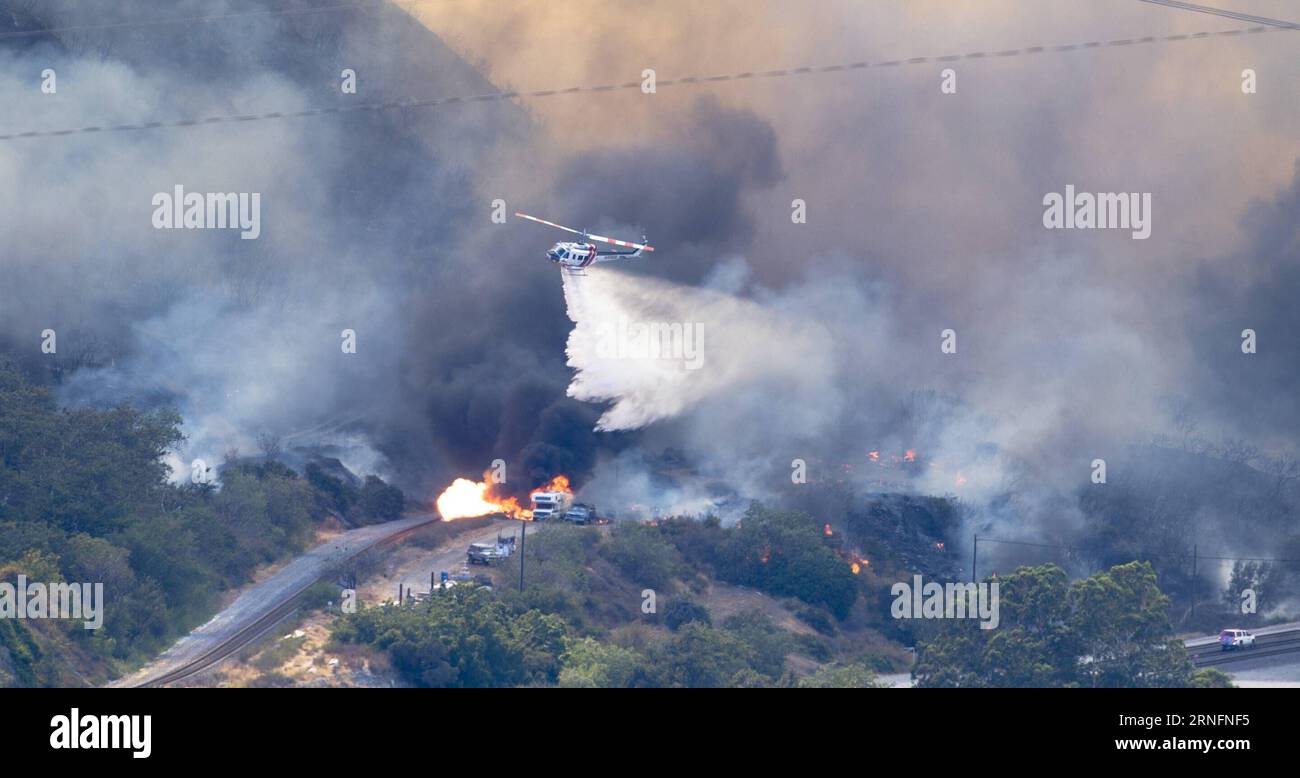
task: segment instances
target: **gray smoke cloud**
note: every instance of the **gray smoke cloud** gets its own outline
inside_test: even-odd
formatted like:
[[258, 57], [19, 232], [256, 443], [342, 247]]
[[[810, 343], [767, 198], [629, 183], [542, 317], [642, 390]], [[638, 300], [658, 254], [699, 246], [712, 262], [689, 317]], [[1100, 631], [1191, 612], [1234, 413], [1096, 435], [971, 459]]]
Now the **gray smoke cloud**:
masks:
[[[426, 112], [366, 112], [333, 117], [13, 142], [0, 149], [7, 186], [2, 195], [5, 306], [0, 307], [0, 331], [9, 347], [36, 368], [56, 368], [63, 399], [73, 403], [175, 404], [183, 412], [188, 440], [178, 459], [217, 458], [230, 447], [253, 453], [257, 433], [282, 435], [286, 446], [338, 446], [349, 465], [398, 477], [417, 489], [462, 467], [463, 447], [446, 417], [462, 413], [430, 405], [408, 360], [430, 358], [446, 373], [481, 369], [491, 342], [509, 331], [509, 323], [481, 313], [506, 304], [542, 275], [523, 267], [513, 288], [482, 289], [461, 323], [439, 320], [446, 290], [475, 272], [465, 236], [486, 222], [486, 208], [476, 208], [475, 172], [495, 148], [525, 134], [528, 121], [510, 104], [497, 103], [436, 117]], [[452, 94], [491, 92], [491, 85], [400, 9], [301, 16], [251, 16], [217, 22], [89, 31], [76, 28], [162, 16], [154, 3], [122, 3], [109, 10], [73, 2], [35, 4], [23, 18], [28, 26], [68, 31], [1, 47], [0, 88], [8, 125], [47, 129], [376, 102], [409, 96], [409, 82]], [[153, 230], [151, 198], [180, 184], [192, 192], [260, 192], [264, 230], [254, 242], [227, 231]], [[169, 18], [264, 10], [271, 4], [183, 2], [166, 9]], [[343, 95], [338, 85], [344, 67], [359, 73], [359, 95]], [[58, 334], [58, 355], [39, 355], [40, 333], [48, 327]], [[58, 73], [57, 93], [41, 94], [38, 76], [46, 67]], [[502, 385], [512, 394], [527, 395], [526, 369]], [[342, 354], [342, 332], [357, 334], [357, 354]], [[500, 415], [478, 420], [487, 427], [504, 425]], [[441, 341], [440, 354], [421, 353], [424, 346]], [[457, 332], [454, 347], [438, 332]]]
[[[1292, 448], [1297, 435], [1295, 299], [1297, 107], [1278, 86], [1299, 75], [1286, 37], [1277, 34], [959, 64], [957, 94], [941, 95], [937, 65], [768, 81], [555, 98], [543, 107], [506, 102], [137, 133], [81, 135], [0, 145], [0, 261], [4, 279], [0, 338], [32, 367], [50, 367], [38, 348], [41, 329], [59, 330], [62, 396], [73, 402], [179, 403], [191, 438], [182, 458], [253, 446], [257, 432], [274, 429], [295, 445], [338, 447], [351, 463], [426, 494], [501, 457], [532, 483], [563, 471], [604, 502], [666, 504], [681, 510], [785, 493], [793, 459], [807, 459], [816, 478], [843, 477], [865, 489], [896, 487], [961, 497], [974, 517], [1021, 536], [1071, 534], [1086, 521], [1075, 496], [1096, 457], [1122, 461], [1126, 445], [1173, 433], [1189, 411], [1209, 437], [1246, 436], [1270, 451]], [[407, 12], [258, 17], [206, 25], [63, 34], [0, 44], [3, 129], [54, 128], [491, 92], [495, 87]], [[612, 83], [655, 63], [667, 79], [674, 54], [710, 73], [1225, 28], [1232, 24], [1111, 1], [1077, 5], [1052, 19], [951, 8], [950, 4], [826, 4], [831, 25], [798, 19], [791, 5], [746, 11], [746, 42], [714, 36], [726, 13], [663, 41], [649, 30], [618, 43], [630, 53], [562, 63], [577, 83]], [[530, 224], [489, 222], [491, 200], [620, 238], [649, 233], [655, 255], [590, 271], [581, 300], [539, 257], [556, 235]], [[264, 234], [255, 242], [220, 232], [152, 230], [150, 197], [179, 183], [192, 191], [262, 191]], [[1088, 191], [1152, 192], [1153, 236], [1043, 229], [1042, 197], [1069, 184]], [[597, 353], [601, 329], [621, 320], [703, 324], [704, 360], [699, 370], [640, 370]], [[158, 14], [148, 3], [4, 3], [25, 24], [66, 27]], [[558, 40], [526, 23], [536, 9], [519, 9], [510, 53], [536, 72]], [[664, 484], [659, 457], [680, 451], [700, 477], [693, 483]], [[249, 3], [176, 3], [167, 13], [197, 15], [271, 7]], [[357, 69], [363, 94], [341, 96], [337, 77], [343, 67]], [[1243, 363], [1239, 332], [1259, 330], [1261, 351]], [[40, 95], [36, 73], [58, 70], [60, 94]], [[1240, 93], [1242, 67], [1261, 73], [1260, 94]], [[357, 330], [358, 354], [340, 354], [340, 331]], [[958, 353], [940, 353], [941, 331], [956, 331]], [[793, 200], [807, 203], [807, 224], [790, 221]]]

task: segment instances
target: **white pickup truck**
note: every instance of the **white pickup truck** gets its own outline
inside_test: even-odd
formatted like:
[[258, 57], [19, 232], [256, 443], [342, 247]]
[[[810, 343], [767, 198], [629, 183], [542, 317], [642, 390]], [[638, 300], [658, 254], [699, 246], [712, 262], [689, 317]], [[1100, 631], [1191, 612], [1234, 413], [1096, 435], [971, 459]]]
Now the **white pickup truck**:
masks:
[[1232, 650], [1240, 648], [1251, 649], [1255, 648], [1255, 636], [1250, 631], [1239, 629], [1224, 629], [1219, 636], [1219, 642], [1223, 651]]

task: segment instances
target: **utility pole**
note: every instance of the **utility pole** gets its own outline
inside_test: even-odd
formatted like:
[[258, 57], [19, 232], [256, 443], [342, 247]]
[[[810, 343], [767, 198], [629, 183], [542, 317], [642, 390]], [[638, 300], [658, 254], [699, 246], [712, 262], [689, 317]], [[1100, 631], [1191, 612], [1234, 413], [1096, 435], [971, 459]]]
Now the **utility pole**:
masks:
[[526, 535], [527, 520], [521, 519], [521, 528], [519, 549], [520, 565], [519, 590], [522, 594], [524, 590], [524, 581], [525, 563], [524, 546]]
[[978, 536], [977, 532], [974, 536], [972, 554], [972, 582], [978, 582], [977, 571]]
[[1196, 600], [1196, 585], [1198, 561], [1198, 556], [1197, 547], [1194, 543], [1193, 550], [1193, 562], [1191, 586], [1191, 617], [1194, 621], [1195, 616]]

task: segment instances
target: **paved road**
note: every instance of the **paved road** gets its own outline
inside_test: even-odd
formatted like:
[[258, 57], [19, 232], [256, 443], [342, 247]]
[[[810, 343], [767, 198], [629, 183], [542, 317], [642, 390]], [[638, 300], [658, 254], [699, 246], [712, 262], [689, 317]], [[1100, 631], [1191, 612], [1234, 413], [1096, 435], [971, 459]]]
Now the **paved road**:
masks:
[[1289, 623], [1260, 628], [1252, 631], [1256, 637], [1255, 648], [1223, 651], [1219, 645], [1217, 635], [1191, 639], [1183, 641], [1196, 667], [1216, 667], [1236, 675], [1239, 671], [1260, 669], [1275, 666], [1281, 667], [1300, 663], [1300, 623]]
[[109, 684], [116, 687], [158, 684], [195, 665], [209, 666], [231, 654], [272, 627], [291, 612], [293, 599], [337, 564], [381, 543], [393, 540], [419, 527], [439, 520], [435, 513], [419, 516], [348, 531], [314, 548], [295, 559], [268, 579], [247, 589], [230, 605], [205, 624], [196, 629], [139, 671]]

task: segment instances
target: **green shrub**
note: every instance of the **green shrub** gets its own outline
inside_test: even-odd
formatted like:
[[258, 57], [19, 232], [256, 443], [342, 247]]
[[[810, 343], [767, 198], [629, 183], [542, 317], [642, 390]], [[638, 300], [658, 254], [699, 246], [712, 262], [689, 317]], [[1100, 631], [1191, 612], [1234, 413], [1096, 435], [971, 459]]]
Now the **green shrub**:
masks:
[[621, 522], [614, 525], [611, 531], [609, 557], [629, 580], [638, 586], [662, 590], [668, 589], [674, 578], [680, 575], [683, 565], [677, 550], [658, 528], [634, 522]]
[[823, 606], [840, 619], [845, 618], [857, 597], [857, 585], [849, 566], [827, 547], [817, 523], [803, 512], [768, 509], [756, 504], [747, 511], [740, 525], [727, 534], [718, 553], [717, 572], [723, 580], [754, 587], [772, 594], [793, 596], [809, 604]]
[[672, 597], [664, 610], [664, 622], [671, 630], [676, 631], [686, 624], [697, 622], [708, 626], [712, 625], [711, 617], [707, 609], [693, 600], [682, 597]]

